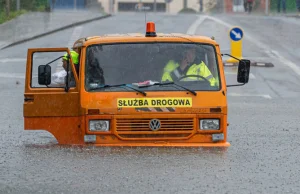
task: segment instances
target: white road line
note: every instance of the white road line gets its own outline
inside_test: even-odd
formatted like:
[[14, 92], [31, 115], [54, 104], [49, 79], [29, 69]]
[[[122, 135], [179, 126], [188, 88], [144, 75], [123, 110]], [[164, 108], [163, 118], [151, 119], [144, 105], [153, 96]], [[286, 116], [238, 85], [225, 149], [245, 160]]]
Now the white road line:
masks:
[[21, 73], [0, 73], [0, 78], [16, 78], [25, 79], [25, 75]]
[[255, 74], [250, 73], [249, 78], [251, 79], [255, 79], [257, 78], [253, 75]]
[[272, 97], [270, 95], [266, 94], [248, 94], [242, 93], [244, 94], [238, 93], [234, 93], [228, 92], [228, 96], [237, 97], [262, 97], [268, 99], [272, 99]]
[[[258, 47], [264, 50], [266, 54], [270, 56], [270, 57], [274, 57], [274, 54], [276, 58], [279, 59], [282, 64], [284, 64], [290, 68], [297, 74], [300, 76], [300, 67], [296, 65], [296, 64], [282, 56], [276, 51], [271, 49], [267, 46], [260, 42], [248, 35], [245, 35], [245, 39], [246, 38], [253, 43]], [[207, 18], [219, 23], [229, 28], [233, 27], [234, 26], [221, 20], [211, 16], [207, 16]]]
[[298, 66], [292, 62], [288, 60], [284, 57], [280, 55], [277, 51], [273, 50], [271, 50], [272, 53], [276, 55], [281, 62], [289, 67], [293, 70], [294, 70], [294, 72], [298, 74], [299, 76], [300, 74], [300, 70], [299, 66]]
[[[237, 72], [225, 72], [225, 75], [237, 75]], [[252, 79], [256, 79], [256, 76], [254, 74], [250, 73], [249, 78]]]
[[237, 72], [225, 72], [225, 74], [230, 75], [237, 75]]
[[[255, 44], [262, 49], [264, 49], [264, 51], [269, 51], [270, 49], [266, 46], [262, 44], [263, 43], [257, 41], [257, 40], [246, 34], [245, 33], [245, 38], [246, 38]], [[229, 28], [231, 28], [235, 26], [233, 25], [232, 25], [219, 19], [212, 16], [207, 16], [207, 18], [212, 20]]]
[[208, 16], [199, 16], [197, 20], [191, 25], [187, 31], [187, 34], [192, 35], [194, 35], [196, 32], [198, 28], [203, 22], [207, 17]]
[[79, 27], [76, 27], [73, 31], [72, 35], [71, 35], [67, 46], [70, 48], [71, 48], [76, 40], [79, 39], [79, 38], [81, 35], [83, 28], [82, 26], [77, 26]]
[[[198, 28], [207, 18], [212, 19], [212, 17], [206, 16], [199, 16], [197, 20], [191, 25], [187, 31], [187, 34], [192, 35], [194, 35], [196, 32]], [[230, 28], [231, 26], [230, 24], [226, 24], [226, 23], [220, 20], [216, 19], [217, 20], [226, 26]], [[256, 79], [256, 78], [251, 72], [249, 77], [252, 79]], [[229, 73], [227, 71], [227, 74], [233, 74], [231, 73]], [[213, 20], [215, 19], [214, 17]], [[237, 73], [233, 73], [234, 74], [235, 74]]]
[[[75, 27], [72, 33], [72, 35], [71, 35], [67, 45], [68, 48], [71, 49], [75, 41], [79, 39], [81, 35], [83, 28], [82, 26], [77, 26], [79, 27]], [[58, 72], [64, 70], [62, 66], [62, 62], [60, 61], [59, 61], [56, 66], [56, 72]]]
[[26, 62], [27, 59], [25, 58], [2, 58], [4, 59], [0, 59], [0, 63], [4, 63], [15, 62]]

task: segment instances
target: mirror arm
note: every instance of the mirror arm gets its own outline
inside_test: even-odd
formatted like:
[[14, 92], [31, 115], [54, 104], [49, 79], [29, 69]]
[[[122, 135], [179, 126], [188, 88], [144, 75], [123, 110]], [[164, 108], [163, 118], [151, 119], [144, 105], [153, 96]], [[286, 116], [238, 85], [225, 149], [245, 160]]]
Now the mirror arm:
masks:
[[229, 85], [226, 85], [226, 87], [230, 87], [241, 86], [245, 85], [247, 83], [243, 83], [243, 84]]
[[221, 56], [225, 56], [223, 55], [229, 56], [239, 61], [241, 61], [241, 60], [231, 55], [227, 54], [221, 54]]
[[64, 56], [61, 56], [57, 58], [46, 64], [44, 65], [49, 65], [50, 64], [63, 57]]

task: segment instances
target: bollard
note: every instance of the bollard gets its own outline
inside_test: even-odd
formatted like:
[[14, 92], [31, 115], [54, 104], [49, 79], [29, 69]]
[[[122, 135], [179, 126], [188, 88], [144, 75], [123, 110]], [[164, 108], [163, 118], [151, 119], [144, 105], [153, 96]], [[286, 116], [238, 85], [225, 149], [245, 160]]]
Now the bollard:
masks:
[[[239, 59], [242, 59], [242, 41], [244, 34], [243, 30], [239, 27], [233, 27], [233, 28], [229, 30], [229, 35], [231, 47], [231, 55]], [[239, 61], [231, 57], [225, 62], [230, 63], [236, 63]]]

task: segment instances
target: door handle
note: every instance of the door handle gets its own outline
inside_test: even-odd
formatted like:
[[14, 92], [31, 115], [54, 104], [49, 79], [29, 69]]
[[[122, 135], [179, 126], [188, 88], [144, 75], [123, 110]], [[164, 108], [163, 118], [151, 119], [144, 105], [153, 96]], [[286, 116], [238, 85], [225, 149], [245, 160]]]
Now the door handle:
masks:
[[25, 95], [24, 97], [24, 101], [27, 102], [33, 102], [34, 100], [34, 96], [32, 95]]

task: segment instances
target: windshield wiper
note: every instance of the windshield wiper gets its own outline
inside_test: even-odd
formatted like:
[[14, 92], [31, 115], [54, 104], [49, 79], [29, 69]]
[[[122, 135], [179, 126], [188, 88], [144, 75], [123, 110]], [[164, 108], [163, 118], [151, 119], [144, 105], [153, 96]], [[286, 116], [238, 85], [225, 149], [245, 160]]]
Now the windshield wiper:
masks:
[[143, 88], [152, 86], [157, 85], [161, 86], [166, 85], [175, 85], [184, 89], [190, 92], [196, 96], [197, 96], [197, 93], [194, 91], [185, 87], [175, 83], [176, 82], [165, 82], [163, 83], [155, 83], [150, 85], [140, 86], [139, 87], [139, 88]]
[[117, 87], [122, 87], [124, 86], [131, 89], [136, 91], [144, 95], [145, 96], [147, 95], [144, 91], [136, 89], [136, 88], [128, 86], [127, 84], [120, 84], [116, 85], [103, 85], [98, 87], [92, 88], [91, 87], [90, 91], [94, 91], [95, 90], [104, 88]]

